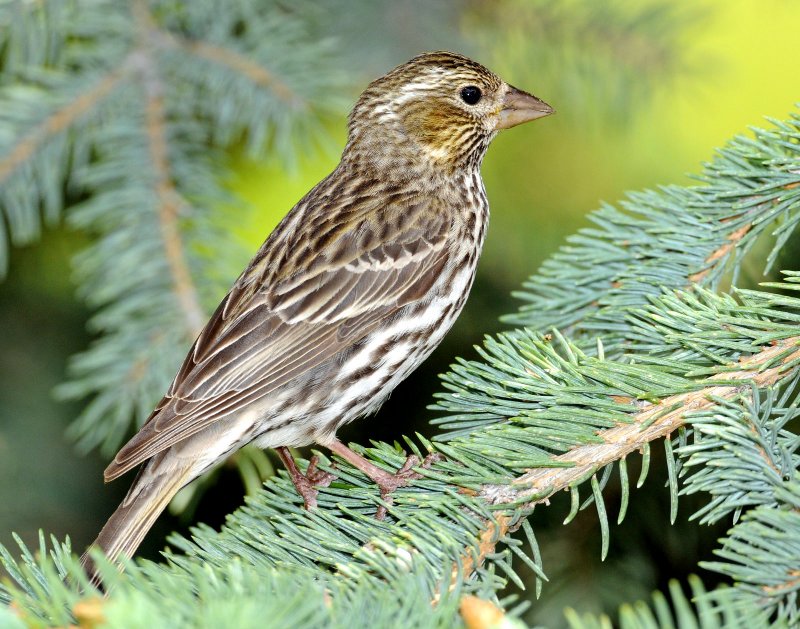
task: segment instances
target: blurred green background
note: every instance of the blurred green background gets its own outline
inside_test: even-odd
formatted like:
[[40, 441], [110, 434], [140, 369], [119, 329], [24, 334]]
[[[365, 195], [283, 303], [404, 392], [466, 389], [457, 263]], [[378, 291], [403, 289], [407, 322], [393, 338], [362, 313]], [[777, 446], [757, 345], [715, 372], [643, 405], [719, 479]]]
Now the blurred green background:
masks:
[[[504, 329], [498, 317], [517, 308], [510, 294], [568, 235], [587, 223], [585, 215], [602, 201], [615, 202], [628, 190], [670, 183], [685, 183], [726, 139], [769, 116], [782, 118], [800, 98], [800, 4], [792, 0], [701, 0], [693, 3], [569, 0], [557, 3], [532, 0], [373, 2], [355, 15], [345, 0], [321, 4], [309, 19], [321, 35], [337, 38], [352, 85], [352, 101], [368, 81], [423, 50], [452, 49], [474, 56], [512, 83], [543, 98], [557, 108], [557, 115], [501, 135], [490, 149], [483, 171], [492, 210], [491, 226], [473, 294], [453, 331], [432, 358], [398, 390], [378, 416], [351, 426], [342, 437], [353, 440], [392, 439], [415, 430], [426, 431], [432, 393], [438, 388], [437, 377], [456, 356], [472, 357], [484, 334]], [[90, 542], [127, 488], [128, 479], [103, 487], [100, 455], [78, 456], [63, 434], [78, 407], [54, 401], [51, 391], [63, 378], [67, 357], [88, 344], [87, 309], [75, 298], [67, 270], [71, 255], [86, 242], [82, 234], [52, 231], [37, 245], [13, 251], [9, 278], [0, 287], [0, 543], [10, 544], [12, 530], [31, 543], [40, 528], [59, 537], [69, 535], [78, 551]], [[721, 531], [685, 526], [692, 505], [682, 503], [677, 526], [664, 530], [668, 494], [656, 469], [644, 491], [633, 493], [631, 512], [623, 526], [612, 528], [612, 553], [604, 566], [599, 563], [599, 538], [595, 516], [590, 511], [563, 529], [558, 522], [567, 514], [563, 503], [542, 511], [534, 518], [552, 584], [545, 586], [543, 601], [533, 604], [528, 621], [557, 624], [561, 606], [610, 610], [619, 602], [643, 596], [711, 556], [709, 549]], [[331, 125], [320, 149], [303, 155], [289, 172], [278, 158], [256, 163], [239, 153], [229, 156], [233, 174], [225, 183], [242, 201], [219, 211], [253, 251], [298, 198], [335, 166], [346, 135], [344, 114]], [[182, 521], [166, 514], [148, 539], [145, 555], [156, 556], [167, 532], [201, 520], [216, 525], [241, 502], [243, 490], [234, 469], [223, 469], [217, 482]]]

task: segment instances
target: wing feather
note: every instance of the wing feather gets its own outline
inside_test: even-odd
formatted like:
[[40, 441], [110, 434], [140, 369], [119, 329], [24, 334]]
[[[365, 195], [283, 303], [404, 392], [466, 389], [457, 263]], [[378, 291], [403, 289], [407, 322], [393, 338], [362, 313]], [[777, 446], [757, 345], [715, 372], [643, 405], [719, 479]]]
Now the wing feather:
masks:
[[[400, 205], [385, 210], [391, 228], [370, 223], [366, 217], [349, 229], [340, 229], [335, 240], [328, 234], [320, 234], [327, 242], [323, 251], [300, 272], [280, 278], [264, 249], [278, 250], [292, 234], [273, 234], [228, 294], [197, 339], [167, 393], [140, 431], [122, 448], [106, 471], [106, 480], [116, 478], [148, 458], [281, 388], [353, 345], [404, 306], [427, 295], [449, 259], [448, 243], [452, 227], [448, 212], [420, 204]], [[352, 250], [357, 242], [368, 246], [360, 251]]]

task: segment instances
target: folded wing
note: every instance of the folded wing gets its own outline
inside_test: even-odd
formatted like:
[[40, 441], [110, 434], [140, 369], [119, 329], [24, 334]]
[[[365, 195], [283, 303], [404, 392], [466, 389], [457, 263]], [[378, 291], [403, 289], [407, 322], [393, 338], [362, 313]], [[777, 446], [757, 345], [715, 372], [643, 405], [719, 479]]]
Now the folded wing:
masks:
[[[275, 392], [357, 342], [403, 307], [426, 296], [448, 263], [448, 240], [451, 232], [450, 213], [439, 208], [401, 203], [385, 209], [378, 221], [358, 216], [335, 231], [334, 239], [329, 232], [319, 232], [319, 242], [311, 241], [306, 248], [315, 252], [297, 273], [287, 274], [277, 267], [281, 263], [262, 250], [227, 295], [193, 345], [169, 390], [140, 431], [123, 447], [105, 471], [105, 480], [112, 480], [161, 451], [213, 425], [217, 421]], [[273, 251], [298, 239], [288, 234], [273, 234], [264, 247]]]

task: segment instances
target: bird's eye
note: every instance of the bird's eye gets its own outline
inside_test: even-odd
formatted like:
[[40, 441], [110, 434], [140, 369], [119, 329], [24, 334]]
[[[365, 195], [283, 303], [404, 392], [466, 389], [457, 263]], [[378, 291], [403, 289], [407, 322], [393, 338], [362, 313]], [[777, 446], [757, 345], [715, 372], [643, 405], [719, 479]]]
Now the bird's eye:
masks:
[[478, 87], [474, 86], [467, 86], [462, 89], [460, 93], [462, 100], [466, 103], [470, 105], [475, 105], [481, 99], [482, 93]]

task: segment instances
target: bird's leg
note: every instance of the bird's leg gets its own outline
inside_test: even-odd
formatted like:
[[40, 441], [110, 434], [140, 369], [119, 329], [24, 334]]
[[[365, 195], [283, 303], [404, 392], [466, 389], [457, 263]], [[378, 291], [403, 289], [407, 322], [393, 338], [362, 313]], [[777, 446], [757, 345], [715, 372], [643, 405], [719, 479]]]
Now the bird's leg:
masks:
[[[377, 484], [380, 490], [381, 496], [387, 502], [391, 503], [391, 493], [399, 487], [408, 485], [410, 481], [421, 478], [422, 474], [415, 472], [413, 468], [420, 465], [424, 468], [428, 467], [435, 461], [439, 459], [440, 455], [433, 453], [428, 455], [422, 463], [417, 455], [410, 455], [402, 466], [396, 473], [392, 474], [378, 467], [365, 458], [349, 448], [337, 439], [334, 439], [330, 442], [325, 444], [330, 450], [350, 463]], [[386, 514], [386, 508], [381, 505], [376, 514], [376, 518], [382, 520]]]
[[300, 471], [291, 453], [287, 447], [276, 447], [275, 449], [285, 466], [296, 489], [302, 498], [306, 509], [316, 508], [317, 504], [318, 487], [326, 487], [335, 479], [334, 475], [317, 468], [318, 459], [316, 455], [312, 456], [305, 474]]

